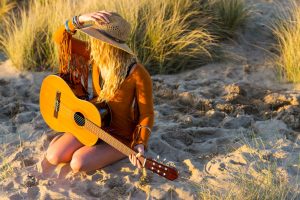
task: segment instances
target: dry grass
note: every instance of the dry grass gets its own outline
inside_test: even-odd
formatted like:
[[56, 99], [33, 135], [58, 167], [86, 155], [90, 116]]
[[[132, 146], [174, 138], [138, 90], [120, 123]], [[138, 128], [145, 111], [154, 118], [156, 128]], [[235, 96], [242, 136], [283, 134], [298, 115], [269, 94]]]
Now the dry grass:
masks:
[[6, 54], [12, 61], [14, 65], [21, 69], [29, 69], [37, 66], [37, 64], [41, 65], [49, 59], [49, 55], [46, 54], [47, 50], [47, 43], [44, 42], [47, 37], [44, 26], [45, 22], [45, 18], [39, 17], [39, 12], [44, 12], [47, 10], [40, 7], [30, 7], [31, 12], [26, 12], [22, 9], [19, 17], [18, 14], [12, 14], [9, 19], [6, 20], [4, 33], [1, 34], [0, 39], [1, 44], [4, 48], [3, 49]]
[[213, 27], [213, 32], [214, 32], [221, 38], [232, 37], [235, 35], [235, 31], [241, 26], [244, 24], [247, 19], [251, 14], [251, 10], [249, 6], [248, 8], [244, 0], [209, 0], [208, 2], [209, 6], [208, 6], [212, 13], [212, 17], [214, 15], [215, 23]]
[[278, 41], [278, 45], [277, 48], [279, 52], [279, 56], [276, 57], [276, 61], [278, 68], [279, 74], [281, 79], [295, 83], [300, 83], [300, 6], [296, 4], [296, 3], [292, 1], [289, 6], [284, 10], [278, 8], [278, 18], [275, 22], [273, 28], [273, 32]]
[[0, 183], [6, 179], [7, 178], [13, 175], [14, 170], [13, 169], [10, 162], [6, 161], [8, 160], [6, 159], [2, 156], [0, 156], [0, 162], [1, 160], [0, 169]]
[[170, 73], [180, 71], [187, 68], [197, 67], [203, 61], [211, 58], [209, 51], [210, 46], [214, 44], [214, 38], [203, 28], [206, 24], [207, 20], [198, 20], [201, 13], [194, 0], [183, 0], [179, 1], [167, 0], [142, 0], [138, 1], [132, 0], [91, 0], [83, 4], [77, 1], [67, 0], [46, 1], [32, 0], [27, 9], [27, 7], [20, 10], [20, 16], [12, 15], [6, 20], [4, 33], [1, 34], [0, 39], [1, 43], [4, 47], [4, 51], [16, 66], [21, 69], [43, 69], [58, 65], [57, 52], [51, 39], [52, 35], [58, 27], [63, 24], [66, 19], [80, 13], [90, 12], [104, 9], [118, 12], [122, 15], [131, 23], [133, 28], [130, 41], [130, 45], [138, 55], [140, 59], [152, 73]]
[[[7, 0], [0, 0], [0, 35], [3, 30], [3, 26], [5, 21], [5, 17], [15, 6], [15, 2], [10, 2]], [[1, 51], [1, 43], [0, 45], [0, 53]]]
[[237, 177], [235, 179], [231, 185], [231, 189], [225, 192], [219, 192], [205, 186], [201, 187], [199, 194], [200, 199], [207, 200], [234, 200], [232, 199], [239, 200], [255, 200], [259, 199], [268, 200], [281, 200], [286, 199], [295, 200], [299, 198], [300, 193], [294, 190], [296, 186], [292, 186], [285, 182], [278, 180], [277, 175], [272, 169], [264, 169], [264, 173], [262, 176], [263, 182], [259, 182], [255, 179], [250, 177], [246, 174], [241, 174]]
[[[300, 198], [300, 183], [296, 181], [299, 180], [298, 177], [290, 177], [293, 179], [287, 179], [282, 171], [283, 170], [289, 170], [283, 166], [279, 167], [278, 163], [282, 162], [275, 159], [269, 159], [263, 152], [266, 147], [266, 143], [260, 138], [253, 138], [248, 142], [249, 139], [244, 138], [242, 144], [244, 145], [242, 149], [248, 149], [248, 151], [244, 153], [244, 157], [249, 165], [229, 172], [231, 176], [231, 181], [226, 184], [226, 189], [219, 189], [206, 183], [202, 184], [192, 184], [197, 189], [199, 198], [205, 200], [230, 200], [234, 199], [239, 200], [255, 200], [259, 199], [268, 200], [276, 200], [289, 199], [294, 200]], [[294, 179], [297, 184], [290, 184]]]
[[10, 2], [7, 0], [0, 0], [0, 20], [2, 20], [2, 19], [9, 11], [15, 7], [15, 2]]
[[134, 37], [132, 41], [136, 41], [132, 47], [139, 53], [139, 56], [147, 66], [155, 66], [150, 70], [156, 73], [171, 73], [181, 71], [185, 69], [197, 67], [202, 63], [204, 58], [211, 58], [209, 47], [213, 45], [214, 41], [213, 37], [208, 32], [204, 27], [209, 20], [209, 19], [200, 21], [198, 18], [202, 14], [190, 0], [176, 1], [169, 0], [156, 3], [150, 3], [144, 0], [144, 5], [141, 5], [139, 13], [141, 23], [137, 24]]
[[[0, 184], [1, 186], [1, 182], [5, 182], [8, 179], [15, 176], [16, 175], [16, 171], [20, 170], [19, 169], [15, 167], [14, 162], [15, 164], [14, 159], [12, 160], [9, 153], [8, 154], [7, 149], [10, 148], [6, 145], [9, 144], [11, 141], [12, 136], [5, 135], [1, 135], [0, 140], [1, 149], [0, 158]], [[17, 136], [18, 140], [18, 144], [14, 144], [15, 151], [18, 152], [22, 151], [23, 148], [24, 150], [24, 146], [20, 135], [16, 136], [15, 134], [13, 137], [15, 140]], [[23, 156], [21, 161], [24, 163], [24, 161]], [[0, 189], [1, 191], [3, 188]]]

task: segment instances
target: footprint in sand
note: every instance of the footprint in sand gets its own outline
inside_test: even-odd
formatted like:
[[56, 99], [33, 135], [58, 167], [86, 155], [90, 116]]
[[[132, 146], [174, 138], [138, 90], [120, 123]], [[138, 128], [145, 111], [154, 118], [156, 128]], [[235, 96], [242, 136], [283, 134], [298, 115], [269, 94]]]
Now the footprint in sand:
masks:
[[56, 168], [56, 165], [52, 165], [52, 164], [48, 162], [48, 160], [44, 157], [42, 160], [37, 163], [37, 171], [42, 175], [40, 176], [44, 178], [51, 177], [55, 174], [54, 173]]
[[93, 197], [101, 197], [101, 199], [125, 199], [126, 196], [128, 196], [131, 189], [129, 185], [125, 183], [125, 182], [122, 178], [118, 177], [114, 178], [111, 178], [106, 181], [105, 188], [101, 187], [98, 185], [94, 183], [89, 183], [89, 184], [86, 191], [88, 195], [92, 196]]
[[20, 124], [32, 122], [30, 121], [36, 116], [36, 112], [29, 111], [27, 112], [23, 112], [16, 115], [15, 120], [14, 118], [15, 123]]
[[154, 154], [152, 156], [156, 157], [157, 155], [163, 158], [167, 158], [165, 159], [171, 161], [175, 162], [179, 162], [183, 160], [182, 155], [185, 154], [184, 152], [177, 149], [176, 147], [172, 146], [165, 142], [163, 142], [160, 140], [154, 140], [156, 141], [151, 140], [149, 145], [150, 149]]
[[175, 189], [171, 188], [170, 188], [162, 198], [163, 199], [175, 199], [173, 200], [177, 199], [181, 199], [180, 198], [178, 194]]
[[23, 162], [25, 166], [26, 167], [31, 166], [37, 163], [37, 161], [33, 158], [27, 158], [23, 160]]

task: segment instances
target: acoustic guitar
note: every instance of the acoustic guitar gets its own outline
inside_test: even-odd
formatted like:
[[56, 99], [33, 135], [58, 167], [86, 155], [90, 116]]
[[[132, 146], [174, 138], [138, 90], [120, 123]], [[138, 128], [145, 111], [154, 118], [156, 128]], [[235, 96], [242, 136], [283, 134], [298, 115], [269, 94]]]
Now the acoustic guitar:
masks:
[[[105, 127], [109, 126], [111, 120], [110, 107], [106, 104], [87, 101], [77, 98], [67, 83], [60, 76], [54, 75], [48, 75], [43, 81], [40, 92], [40, 111], [46, 123], [54, 130], [60, 132], [67, 132], [71, 133], [83, 144], [87, 146], [91, 146], [95, 144], [99, 138], [119, 151], [128, 156], [132, 154], [136, 155], [137, 153], [102, 129]], [[142, 156], [138, 158], [144, 167], [149, 170], [170, 180], [175, 180], [178, 176], [177, 170], [173, 167], [165, 165], [153, 159]]]

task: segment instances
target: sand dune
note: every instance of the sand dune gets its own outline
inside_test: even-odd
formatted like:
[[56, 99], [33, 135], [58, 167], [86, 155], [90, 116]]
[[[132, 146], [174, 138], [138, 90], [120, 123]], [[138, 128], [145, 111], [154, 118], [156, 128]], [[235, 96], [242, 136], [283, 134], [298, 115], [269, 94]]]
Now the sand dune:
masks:
[[[56, 167], [42, 161], [43, 155], [51, 140], [58, 134], [51, 131], [43, 120], [39, 111], [39, 90], [42, 80], [51, 72], [21, 72], [15, 69], [8, 60], [0, 64], [0, 120], [1, 162], [0, 187], [1, 199], [193, 199], [199, 199], [199, 194], [204, 186], [217, 191], [224, 191], [232, 189], [231, 184], [239, 174], [246, 174], [249, 179], [261, 182], [266, 181], [264, 167], [271, 161], [276, 164], [275, 172], [278, 180], [292, 184], [299, 183], [300, 123], [300, 93], [292, 85], [279, 83], [273, 70], [273, 64], [265, 50], [256, 46], [271, 48], [272, 38], [263, 24], [273, 15], [271, 9], [274, 5], [272, 1], [246, 1], [250, 3], [256, 2], [261, 11], [250, 20], [237, 41], [224, 43], [224, 47], [228, 52], [226, 61], [210, 64], [176, 75], [157, 75], [153, 77], [155, 108], [155, 124], [149, 144], [147, 156], [165, 158], [175, 164], [180, 173], [178, 180], [171, 182], [149, 172], [144, 178], [142, 172], [132, 166], [127, 159], [95, 172], [74, 174], [67, 163]], [[297, 196], [300, 191], [294, 191]]]

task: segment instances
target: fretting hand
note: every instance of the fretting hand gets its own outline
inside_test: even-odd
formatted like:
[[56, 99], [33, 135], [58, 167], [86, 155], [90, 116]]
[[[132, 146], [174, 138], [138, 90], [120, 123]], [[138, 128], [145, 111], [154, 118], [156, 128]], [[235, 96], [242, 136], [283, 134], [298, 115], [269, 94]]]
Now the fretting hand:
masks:
[[80, 15], [78, 19], [81, 24], [85, 22], [92, 21], [100, 23], [110, 23], [109, 18], [108, 20], [108, 16], [111, 16], [111, 13], [107, 11], [97, 11], [99, 12], [94, 12], [81, 15]]
[[[136, 155], [132, 154], [130, 156], [129, 154], [129, 159], [131, 163], [135, 166], [139, 168], [142, 168], [142, 164], [138, 159]], [[144, 155], [144, 146], [143, 144], [139, 144], [134, 147], [134, 148], [140, 155]]]

